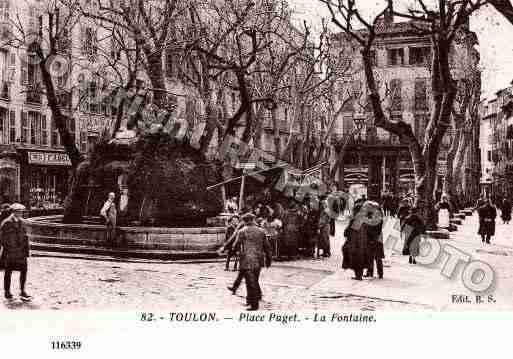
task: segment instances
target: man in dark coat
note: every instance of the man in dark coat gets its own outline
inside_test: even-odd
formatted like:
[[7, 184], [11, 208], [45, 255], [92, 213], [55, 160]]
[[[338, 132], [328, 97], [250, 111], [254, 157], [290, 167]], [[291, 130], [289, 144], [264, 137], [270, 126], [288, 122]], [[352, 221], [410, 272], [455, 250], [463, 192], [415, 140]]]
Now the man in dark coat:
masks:
[[510, 201], [506, 198], [504, 198], [502, 203], [501, 206], [501, 217], [504, 223], [505, 224], [509, 224], [510, 220], [511, 222], [512, 205]]
[[310, 205], [307, 215], [305, 226], [305, 230], [306, 254], [309, 257], [315, 257], [315, 247], [318, 241], [318, 227], [319, 217], [320, 213], [318, 209], [316, 209], [314, 205]]
[[235, 257], [233, 269], [235, 272], [237, 269], [238, 258], [237, 257], [238, 248], [234, 248], [233, 244], [236, 238], [235, 235], [236, 229], [237, 231], [239, 217], [236, 215], [231, 217], [227, 226], [225, 236], [225, 242], [224, 246], [227, 253], [225, 266], [225, 270], [228, 271], [229, 269], [229, 264], [232, 257]]
[[25, 292], [25, 287], [27, 276], [27, 259], [29, 256], [29, 242], [21, 219], [26, 208], [22, 204], [16, 203], [11, 206], [12, 214], [3, 221], [0, 226], [0, 245], [1, 249], [0, 260], [0, 267], [4, 269], [4, 295], [6, 299], [13, 299], [10, 289], [12, 272], [15, 271], [20, 271], [20, 298], [23, 300], [29, 300], [32, 298]]
[[425, 223], [422, 218], [419, 214], [419, 210], [417, 207], [413, 207], [410, 211], [410, 213], [405, 217], [401, 226], [401, 234], [405, 240], [402, 253], [404, 255], [409, 255], [409, 264], [416, 264], [416, 258], [419, 254], [420, 248], [420, 244], [421, 236], [425, 233], [426, 229]]
[[495, 233], [495, 219], [497, 215], [497, 212], [490, 199], [485, 203], [485, 204], [478, 208], [479, 222], [479, 226], [478, 233], [481, 237], [483, 242], [490, 244], [490, 239]]
[[364, 268], [369, 268], [371, 258], [368, 246], [368, 238], [365, 224], [360, 225], [359, 228], [355, 228], [354, 224], [357, 219], [357, 216], [361, 208], [362, 203], [356, 203], [353, 208], [353, 215], [349, 223], [344, 232], [346, 240], [342, 248], [343, 257], [342, 268], [345, 269], [353, 269], [355, 276], [351, 279], [362, 280], [363, 272]]
[[331, 257], [330, 238], [330, 225], [331, 219], [329, 214], [328, 214], [326, 201], [322, 201], [320, 208], [320, 213], [318, 217], [318, 235], [317, 254], [317, 258], [319, 258], [319, 252], [322, 248], [322, 257]]
[[239, 231], [235, 245], [240, 244], [240, 259], [239, 270], [245, 280], [247, 291], [247, 295], [246, 299], [251, 311], [258, 310], [259, 305], [262, 295], [261, 289], [259, 283], [259, 277], [261, 269], [264, 265], [268, 268], [271, 264], [271, 248], [266, 238], [264, 230], [258, 227], [255, 222], [255, 215], [247, 213], [242, 218], [246, 226]]
[[376, 267], [379, 279], [383, 279], [383, 269], [384, 249], [383, 245], [382, 232], [383, 220], [384, 214], [378, 203], [370, 201], [367, 201], [365, 205], [374, 207], [373, 212], [378, 215], [375, 217], [377, 223], [368, 224], [367, 229], [367, 236], [370, 259], [369, 265], [365, 277], [373, 277], [374, 267], [374, 262], [376, 262]]
[[281, 257], [296, 258], [298, 253], [299, 239], [299, 230], [301, 226], [302, 217], [301, 212], [296, 203], [292, 202], [289, 210], [285, 214], [283, 220], [283, 233], [279, 249], [280, 249], [278, 254], [280, 258]]

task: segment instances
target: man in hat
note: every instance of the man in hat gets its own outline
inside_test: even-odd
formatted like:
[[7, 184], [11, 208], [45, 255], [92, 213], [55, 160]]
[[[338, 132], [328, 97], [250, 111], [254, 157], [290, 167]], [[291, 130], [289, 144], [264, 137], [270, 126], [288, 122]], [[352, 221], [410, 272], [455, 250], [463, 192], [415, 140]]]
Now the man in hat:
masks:
[[239, 273], [245, 280], [247, 291], [247, 304], [251, 307], [247, 310], [258, 310], [259, 305], [262, 295], [261, 289], [259, 283], [259, 277], [262, 266], [270, 267], [271, 263], [271, 248], [266, 238], [265, 231], [257, 226], [255, 220], [255, 216], [251, 213], [247, 213], [242, 218], [246, 226], [240, 230], [234, 245], [240, 245], [240, 252]]
[[13, 213], [3, 221], [0, 226], [0, 244], [1, 248], [0, 261], [0, 266], [4, 268], [4, 295], [6, 299], [13, 299], [10, 289], [12, 272], [15, 271], [20, 271], [20, 298], [27, 301], [32, 298], [25, 292], [25, 287], [27, 276], [27, 259], [29, 256], [29, 242], [22, 222], [22, 218], [26, 208], [21, 204], [15, 203], [9, 207]]
[[116, 230], [117, 214], [116, 205], [114, 201], [115, 199], [115, 192], [109, 192], [107, 201], [104, 204], [100, 212], [101, 216], [105, 219], [106, 229], [106, 243], [110, 245], [114, 244], [116, 237]]

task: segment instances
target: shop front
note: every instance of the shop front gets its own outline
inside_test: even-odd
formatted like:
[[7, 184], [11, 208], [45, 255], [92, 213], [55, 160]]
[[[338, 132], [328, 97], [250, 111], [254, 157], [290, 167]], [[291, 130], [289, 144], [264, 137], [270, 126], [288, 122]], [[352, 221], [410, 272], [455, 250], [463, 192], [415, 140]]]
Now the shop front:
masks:
[[40, 210], [44, 211], [53, 210], [61, 210], [68, 188], [68, 180], [71, 167], [71, 163], [67, 155], [62, 151], [44, 151], [28, 149], [18, 149], [21, 161], [21, 201], [32, 211]]

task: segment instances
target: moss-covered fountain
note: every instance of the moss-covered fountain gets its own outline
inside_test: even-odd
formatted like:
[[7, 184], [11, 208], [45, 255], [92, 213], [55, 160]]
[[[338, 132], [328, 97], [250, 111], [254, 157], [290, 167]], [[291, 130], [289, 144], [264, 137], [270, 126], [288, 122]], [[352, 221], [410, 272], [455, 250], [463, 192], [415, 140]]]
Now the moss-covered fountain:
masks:
[[[208, 227], [207, 218], [218, 216], [223, 207], [220, 191], [208, 191], [207, 187], [220, 181], [220, 167], [206, 160], [199, 151], [185, 141], [162, 130], [153, 131], [137, 136], [132, 131], [124, 130], [111, 139], [100, 140], [87, 160], [78, 166], [67, 201], [65, 215], [27, 218], [27, 232], [35, 248], [41, 247], [47, 250], [61, 250], [82, 252], [107, 253], [114, 251], [118, 255], [123, 255], [168, 258], [215, 255], [224, 238], [224, 227]], [[118, 215], [117, 243], [105, 243], [105, 227], [99, 217], [99, 212], [109, 192], [116, 192]]]

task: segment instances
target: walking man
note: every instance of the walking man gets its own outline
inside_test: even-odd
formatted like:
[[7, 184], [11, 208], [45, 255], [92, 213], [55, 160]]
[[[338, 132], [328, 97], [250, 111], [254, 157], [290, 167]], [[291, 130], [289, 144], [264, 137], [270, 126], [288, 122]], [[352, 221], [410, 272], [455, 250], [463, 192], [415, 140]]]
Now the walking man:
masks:
[[115, 202], [114, 203], [115, 197], [115, 192], [109, 192], [107, 201], [104, 204], [101, 210], [100, 215], [105, 219], [106, 229], [106, 243], [112, 245], [115, 243], [116, 237], [116, 230], [117, 212]]
[[245, 279], [247, 295], [246, 300], [250, 311], [258, 310], [260, 301], [262, 297], [262, 293], [259, 283], [259, 277], [261, 269], [264, 265], [268, 268], [271, 264], [271, 248], [266, 238], [265, 231], [257, 226], [255, 220], [255, 215], [248, 213], [241, 217], [246, 226], [239, 231], [238, 236], [234, 245], [240, 244], [240, 252], [239, 275]]
[[497, 214], [496, 210], [492, 203], [490, 198], [486, 203], [478, 208], [479, 220], [479, 225], [478, 234], [481, 236], [482, 242], [487, 242], [485, 243], [490, 244], [490, 240], [493, 235], [494, 237], [495, 231], [495, 221]]
[[16, 203], [10, 206], [12, 214], [3, 221], [0, 226], [0, 267], [4, 269], [4, 297], [9, 300], [13, 298], [10, 290], [12, 271], [20, 271], [19, 281], [20, 285], [20, 298], [26, 302], [32, 298], [25, 292], [25, 287], [27, 276], [27, 259], [29, 256], [29, 242], [22, 221], [23, 214], [26, 209], [22, 204]]

